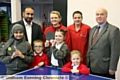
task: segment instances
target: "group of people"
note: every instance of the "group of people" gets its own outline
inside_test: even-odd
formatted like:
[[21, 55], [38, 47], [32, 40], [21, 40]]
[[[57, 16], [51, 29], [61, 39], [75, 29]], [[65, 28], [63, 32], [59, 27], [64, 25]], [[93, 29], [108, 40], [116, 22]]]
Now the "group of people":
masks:
[[[61, 18], [60, 12], [56, 11], [52, 11], [50, 14], [50, 20], [52, 25], [46, 28], [44, 32], [41, 31], [41, 27], [37, 24], [32, 21], [32, 20], [34, 16], [34, 8], [33, 8], [29, 6], [24, 9], [23, 14], [23, 19], [20, 21], [13, 23], [12, 26], [11, 30], [10, 37], [5, 46], [0, 54], [0, 62], [2, 62], [6, 64], [7, 72], [7, 74], [14, 74], [21, 71], [31, 68], [37, 68], [41, 66], [51, 66], [55, 68], [61, 68], [62, 72], [67, 72], [83, 74], [93, 74], [106, 77], [115, 78], [115, 72], [116, 70], [119, 57], [120, 49], [119, 51], [120, 43], [120, 35], [119, 28], [107, 22], [107, 19], [108, 13], [106, 9], [102, 8], [97, 9], [96, 14], [96, 19], [97, 25], [92, 28], [82, 22], [83, 17], [82, 12], [78, 11], [75, 11], [72, 16], [73, 16], [73, 24], [67, 27], [64, 26], [61, 22], [62, 16]], [[55, 34], [53, 39], [50, 41], [46, 39], [47, 32], [51, 32]]]

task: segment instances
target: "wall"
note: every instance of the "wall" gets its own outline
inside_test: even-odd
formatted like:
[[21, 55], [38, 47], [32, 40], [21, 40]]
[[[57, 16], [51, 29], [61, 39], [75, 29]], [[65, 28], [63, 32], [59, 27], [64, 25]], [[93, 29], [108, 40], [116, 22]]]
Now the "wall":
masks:
[[119, 21], [120, 17], [120, 7], [119, 9], [120, 5], [120, 1], [118, 0], [113, 0], [115, 1], [111, 0], [68, 0], [68, 10], [67, 21], [68, 19], [67, 24], [69, 25], [73, 23], [72, 16], [72, 15], [75, 10], [79, 10], [82, 11], [83, 15], [83, 22], [91, 26], [95, 26], [93, 25], [97, 24], [95, 20], [95, 12], [99, 7], [103, 7], [107, 9], [108, 11], [108, 22], [109, 22], [114, 25], [118, 26], [120, 29], [120, 19]]
[[67, 1], [69, 0], [61, 0], [63, 1], [59, 0], [53, 0], [53, 10], [55, 10], [59, 11], [62, 17], [61, 23], [65, 26], [67, 26], [67, 15], [66, 17], [67, 13]]
[[[75, 10], [79, 10], [82, 11], [83, 15], [83, 23], [85, 23], [91, 26], [91, 27], [95, 25], [96, 24], [97, 24], [95, 20], [95, 12], [99, 7], [103, 7], [107, 9], [108, 13], [108, 22], [114, 25], [115, 25], [120, 28], [120, 7], [119, 9], [120, 5], [120, 0], [113, 0], [115, 1], [111, 0], [68, 0], [68, 10], [67, 21], [68, 19], [67, 24], [69, 25], [73, 23], [72, 16], [72, 15]], [[118, 79], [115, 80], [120, 80], [120, 68], [119, 69], [120, 65], [120, 61], [119, 59], [118, 65], [118, 69], [119, 71], [115, 72], [118, 74], [116, 75]]]
[[118, 66], [117, 67], [116, 76], [116, 80], [120, 80], [120, 58], [119, 56]]

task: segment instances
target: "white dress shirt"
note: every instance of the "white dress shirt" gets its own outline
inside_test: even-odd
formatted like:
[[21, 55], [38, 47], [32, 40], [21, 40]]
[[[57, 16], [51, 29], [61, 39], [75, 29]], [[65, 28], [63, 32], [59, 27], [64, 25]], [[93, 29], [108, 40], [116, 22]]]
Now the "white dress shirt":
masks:
[[29, 26], [29, 24], [27, 24], [27, 23], [23, 18], [23, 21], [25, 25], [27, 35], [28, 41], [31, 45], [32, 37], [32, 21]]
[[76, 69], [80, 66], [78, 65], [74, 65], [72, 62], [73, 69], [75, 69], [78, 70]]

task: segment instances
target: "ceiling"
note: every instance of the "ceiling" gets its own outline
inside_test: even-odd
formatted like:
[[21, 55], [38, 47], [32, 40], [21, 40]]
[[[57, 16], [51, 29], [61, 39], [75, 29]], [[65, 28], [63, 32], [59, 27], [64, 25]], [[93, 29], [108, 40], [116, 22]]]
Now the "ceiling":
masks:
[[[22, 4], [52, 4], [53, 2], [53, 0], [21, 0]], [[10, 0], [0, 0], [0, 2], [6, 3], [10, 3], [12, 1]]]
[[23, 4], [24, 3], [34, 3], [32, 4], [37, 3], [50, 3], [48, 4], [53, 3], [53, 0], [21, 0]]

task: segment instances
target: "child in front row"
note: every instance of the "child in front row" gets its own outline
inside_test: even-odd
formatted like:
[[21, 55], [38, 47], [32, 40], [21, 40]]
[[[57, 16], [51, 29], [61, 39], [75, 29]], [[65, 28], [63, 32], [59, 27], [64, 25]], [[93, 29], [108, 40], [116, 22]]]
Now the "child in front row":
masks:
[[48, 57], [44, 52], [43, 54], [44, 44], [42, 40], [35, 40], [33, 43], [34, 54], [34, 58], [33, 62], [30, 63], [29, 68], [37, 68], [41, 66], [49, 66], [49, 61]]
[[46, 51], [51, 63], [51, 66], [55, 68], [62, 68], [62, 67], [67, 61], [69, 53], [68, 46], [65, 44], [64, 39], [65, 41], [65, 36], [67, 31], [60, 29], [59, 29], [55, 31], [55, 39], [50, 43], [52, 44], [50, 47], [49, 42], [50, 41], [46, 41], [45, 43]]
[[32, 48], [29, 43], [25, 40], [24, 32], [24, 28], [23, 26], [19, 24], [15, 24], [12, 28], [9, 40], [7, 42], [0, 53], [0, 62], [2, 62], [6, 64], [7, 71], [6, 73], [7, 75], [11, 75], [17, 73], [28, 69], [28, 67], [29, 63], [33, 61], [33, 53]]
[[62, 71], [64, 72], [68, 72], [80, 74], [90, 74], [89, 68], [88, 68], [83, 64], [81, 63], [82, 59], [80, 52], [78, 50], [75, 50], [71, 51], [71, 55], [70, 53], [71, 57], [71, 62], [69, 62], [62, 67]]

